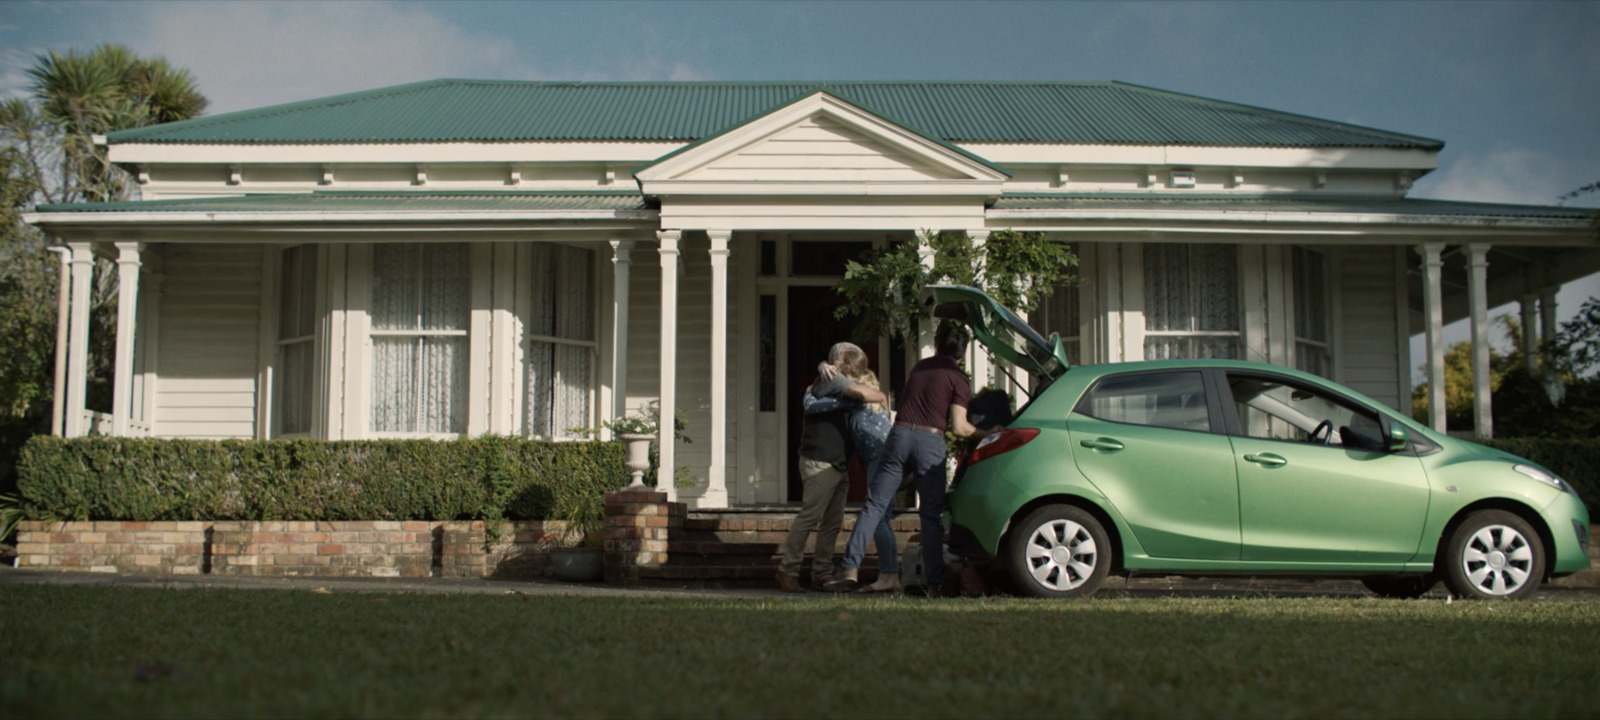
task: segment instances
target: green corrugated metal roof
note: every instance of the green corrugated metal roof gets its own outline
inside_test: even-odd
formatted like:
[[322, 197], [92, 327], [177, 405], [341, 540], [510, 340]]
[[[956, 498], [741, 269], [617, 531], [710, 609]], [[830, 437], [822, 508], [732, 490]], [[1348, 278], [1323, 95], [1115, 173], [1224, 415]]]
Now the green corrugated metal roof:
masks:
[[1441, 148], [1440, 141], [1122, 83], [946, 82], [572, 83], [443, 79], [111, 133], [110, 143], [302, 143], [590, 140], [695, 142], [818, 91], [826, 91], [901, 125], [946, 142], [1099, 143], [1301, 147]]
[[34, 212], [51, 213], [144, 212], [198, 213], [257, 212], [430, 212], [453, 211], [493, 212], [590, 211], [632, 211], [649, 209], [639, 191], [506, 191], [365, 192], [361, 191], [322, 191], [292, 194], [254, 194], [209, 198], [46, 205], [37, 206]]
[[1580, 220], [1594, 216], [1596, 211], [1581, 208], [1483, 203], [1404, 198], [1375, 198], [1352, 196], [1309, 197], [1304, 195], [1180, 195], [1118, 193], [1096, 194], [1041, 194], [1019, 193], [1002, 195], [992, 206], [992, 210], [1126, 210], [1132, 212], [1168, 210], [1173, 211], [1348, 213], [1391, 213], [1396, 214], [1544, 218]]

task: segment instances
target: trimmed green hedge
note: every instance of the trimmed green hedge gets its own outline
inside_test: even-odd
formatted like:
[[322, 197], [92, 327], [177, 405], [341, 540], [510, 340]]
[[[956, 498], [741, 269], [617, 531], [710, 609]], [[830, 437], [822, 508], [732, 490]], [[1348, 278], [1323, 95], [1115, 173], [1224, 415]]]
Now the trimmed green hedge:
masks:
[[26, 443], [18, 463], [19, 487], [26, 516], [37, 519], [92, 520], [355, 520], [544, 519], [577, 500], [627, 484], [623, 447], [616, 443], [535, 441], [493, 436], [449, 441], [415, 440], [338, 441], [298, 440], [235, 440], [217, 441], [95, 437], [71, 439], [40, 435]]
[[1600, 439], [1581, 440], [1542, 438], [1497, 438], [1478, 442], [1526, 458], [1542, 465], [1572, 484], [1591, 513], [1591, 519], [1600, 523]]

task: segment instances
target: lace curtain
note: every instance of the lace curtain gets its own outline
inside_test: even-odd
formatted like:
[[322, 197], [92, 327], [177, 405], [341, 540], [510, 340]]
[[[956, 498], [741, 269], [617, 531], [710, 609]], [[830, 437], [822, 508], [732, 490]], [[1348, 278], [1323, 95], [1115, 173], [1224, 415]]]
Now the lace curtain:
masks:
[[1328, 376], [1331, 364], [1328, 325], [1326, 274], [1322, 253], [1295, 246], [1292, 252], [1295, 307], [1296, 368], [1319, 375]]
[[280, 291], [278, 340], [279, 360], [275, 378], [276, 388], [275, 410], [277, 435], [294, 435], [311, 433], [314, 414], [316, 293], [317, 252], [315, 247], [302, 245], [285, 249], [282, 254]]
[[460, 434], [466, 432], [468, 336], [470, 303], [468, 254], [466, 244], [386, 244], [373, 247], [371, 306], [373, 375], [372, 380], [372, 430], [382, 433], [433, 434]]
[[[1069, 361], [1076, 366], [1080, 361], [1080, 323], [1079, 290], [1076, 284], [1070, 278], [1061, 280], [1043, 303], [1043, 322], [1041, 328], [1043, 334], [1048, 337], [1051, 332], [1060, 336]], [[1077, 246], [1072, 246], [1075, 252]]]
[[1147, 244], [1143, 247], [1145, 292], [1145, 339], [1144, 355], [1146, 359], [1209, 358], [1239, 358], [1240, 301], [1239, 297], [1237, 247], [1232, 245], [1213, 245]]
[[591, 401], [594, 394], [595, 347], [594, 251], [551, 244], [531, 245], [531, 309], [528, 328], [529, 339], [526, 366], [526, 426], [528, 434], [547, 438], [572, 436], [572, 428], [591, 428]]

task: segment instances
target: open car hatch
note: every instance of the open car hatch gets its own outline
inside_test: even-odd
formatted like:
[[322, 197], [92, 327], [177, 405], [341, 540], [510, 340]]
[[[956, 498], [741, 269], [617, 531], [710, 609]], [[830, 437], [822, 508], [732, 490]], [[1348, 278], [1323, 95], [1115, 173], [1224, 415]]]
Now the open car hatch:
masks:
[[921, 297], [924, 307], [931, 306], [933, 317], [964, 322], [971, 330], [974, 336], [994, 354], [1033, 376], [1045, 385], [1062, 375], [1070, 366], [1058, 335], [1053, 333], [1047, 340], [1017, 316], [985, 293], [973, 287], [954, 285], [933, 285], [925, 288]]

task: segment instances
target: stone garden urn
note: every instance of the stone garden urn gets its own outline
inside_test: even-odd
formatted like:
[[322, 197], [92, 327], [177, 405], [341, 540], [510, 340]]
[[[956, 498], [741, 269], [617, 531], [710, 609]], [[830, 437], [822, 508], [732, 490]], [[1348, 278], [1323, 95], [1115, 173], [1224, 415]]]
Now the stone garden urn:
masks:
[[650, 468], [649, 451], [650, 444], [656, 437], [652, 434], [622, 434], [617, 437], [625, 446], [626, 457], [625, 464], [631, 475], [632, 479], [628, 487], [632, 489], [636, 489], [645, 487], [643, 480], [644, 473]]

